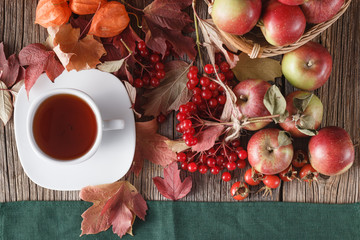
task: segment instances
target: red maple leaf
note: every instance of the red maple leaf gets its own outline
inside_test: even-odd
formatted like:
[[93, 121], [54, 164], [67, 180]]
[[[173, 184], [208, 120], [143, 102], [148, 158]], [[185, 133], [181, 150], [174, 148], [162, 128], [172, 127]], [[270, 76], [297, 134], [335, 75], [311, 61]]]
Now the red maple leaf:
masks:
[[217, 125], [215, 126], [211, 126], [206, 129], [202, 131], [197, 135], [198, 143], [192, 147], [192, 151], [199, 152], [208, 150], [212, 147], [214, 146], [215, 142], [220, 135], [222, 134], [224, 127], [221, 125]]
[[172, 200], [177, 200], [182, 198], [186, 196], [190, 191], [192, 187], [192, 180], [190, 176], [186, 177], [184, 181], [182, 182], [181, 183], [180, 174], [180, 169], [179, 171], [177, 162], [173, 162], [173, 163], [164, 168], [164, 178], [158, 177], [154, 177], [153, 179], [154, 183], [161, 194], [165, 197]]
[[27, 66], [25, 73], [25, 88], [28, 95], [30, 90], [33, 86], [41, 74], [45, 71], [50, 80], [53, 81], [57, 77], [63, 72], [64, 68], [60, 62], [56, 58], [56, 54], [52, 51], [48, 51], [45, 46], [39, 43], [34, 43], [36, 44], [31, 44], [22, 49], [19, 54], [20, 66]]
[[147, 206], [146, 202], [138, 192], [135, 187], [126, 181], [120, 181], [114, 183], [95, 186], [89, 186], [82, 189], [80, 193], [80, 198], [85, 201], [93, 202], [94, 204], [82, 214], [83, 220], [81, 226], [82, 231], [81, 235], [88, 234], [95, 234], [108, 229], [112, 224], [113, 228], [113, 232], [117, 234], [121, 237], [127, 233], [132, 234], [132, 225], [135, 219], [135, 215], [139, 217], [140, 219], [145, 220], [146, 210], [147, 212]]
[[22, 66], [21, 68], [18, 58], [15, 54], [11, 55], [7, 60], [4, 51], [4, 46], [2, 42], [0, 44], [0, 80], [5, 83], [5, 85], [9, 88], [17, 82], [25, 78], [25, 70]]
[[144, 159], [146, 159], [157, 165], [165, 166], [175, 161], [176, 161], [176, 154], [169, 149], [165, 141], [169, 139], [157, 133], [158, 125], [156, 119], [153, 120], [145, 122], [136, 122], [136, 145], [134, 158], [133, 165], [131, 169], [134, 173], [138, 176], [142, 168]]
[[190, 59], [194, 60], [196, 56], [195, 44], [194, 40], [190, 37], [183, 35], [183, 31], [189, 31], [189, 25], [193, 22], [187, 13], [180, 11], [191, 5], [192, 0], [184, 0], [180, 1], [176, 0], [155, 0], [144, 9], [144, 14], [142, 22], [142, 28], [146, 35], [145, 40], [148, 47], [154, 51], [161, 53], [164, 57], [167, 48], [166, 41], [172, 44], [174, 50], [179, 56], [183, 56], [186, 53]]

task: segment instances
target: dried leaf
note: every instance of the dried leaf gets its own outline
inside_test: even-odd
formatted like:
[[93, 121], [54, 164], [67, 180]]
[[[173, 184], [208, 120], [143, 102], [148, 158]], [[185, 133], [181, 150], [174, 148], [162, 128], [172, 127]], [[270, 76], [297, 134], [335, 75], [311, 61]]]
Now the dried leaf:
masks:
[[224, 47], [224, 45], [230, 50], [234, 52], [237, 52], [238, 50], [232, 46], [232, 44], [227, 41], [222, 35], [216, 27], [212, 20], [213, 19], [208, 19], [204, 20], [200, 18], [198, 18], [198, 23], [202, 32], [203, 38], [204, 36], [204, 41], [203, 45], [207, 48], [207, 50], [210, 60], [212, 64], [215, 64], [215, 53], [219, 51], [221, 51], [224, 55], [231, 68], [235, 68], [237, 61], [239, 61], [239, 57], [227, 51]]
[[124, 58], [120, 60], [110, 61], [105, 61], [105, 62], [98, 65], [97, 68], [102, 71], [112, 73], [117, 71], [121, 68], [123, 64], [126, 59], [127, 58]]
[[69, 71], [74, 69], [78, 71], [86, 69], [91, 69], [96, 67], [96, 65], [100, 63], [100, 59], [102, 55], [107, 54], [102, 44], [96, 40], [92, 37], [94, 36], [88, 35], [79, 41], [80, 33], [80, 28], [73, 28], [70, 24], [66, 24], [58, 27], [48, 28], [48, 32], [53, 40], [54, 51], [57, 55], [64, 67]]
[[157, 133], [158, 125], [156, 119], [145, 122], [136, 122], [136, 146], [134, 158], [133, 165], [131, 170], [138, 176], [142, 168], [144, 159], [148, 160], [155, 164], [165, 166], [176, 160], [176, 154], [170, 150], [167, 146], [165, 141], [169, 139]]
[[144, 221], [147, 209], [146, 202], [138, 192], [135, 187], [126, 181], [114, 182], [116, 183], [93, 186], [89, 186], [82, 189], [80, 193], [80, 198], [85, 201], [93, 202], [93, 205], [82, 214], [83, 221], [81, 225], [82, 235], [87, 234], [95, 234], [108, 229], [112, 224], [113, 228], [113, 232], [117, 234], [121, 237], [127, 233], [132, 233], [132, 226], [135, 216], [137, 216]]
[[10, 93], [12, 94], [13, 98], [13, 105], [15, 104], [18, 93], [23, 85], [24, 85], [24, 80], [22, 80], [18, 82], [11, 88]]
[[128, 81], [123, 81], [124, 84], [126, 89], [129, 96], [130, 101], [132, 105], [131, 107], [134, 113], [137, 118], [141, 118], [142, 115], [135, 110], [135, 106], [136, 98], [137, 95], [136, 88], [131, 85]]
[[[315, 127], [315, 120], [313, 116], [311, 115], [304, 115], [306, 116], [301, 116], [298, 122], [300, 123], [295, 125], [298, 130], [306, 135], [310, 136], [314, 136], [317, 135], [318, 132], [314, 129]], [[305, 110], [306, 108], [308, 106], [305, 106]], [[295, 106], [295, 103], [294, 104]]]
[[280, 117], [274, 118], [275, 123], [276, 122], [280, 122], [285, 120], [289, 113], [287, 112], [286, 107], [286, 101], [280, 90], [276, 85], [272, 85], [265, 94], [263, 102], [266, 108], [270, 113], [272, 115], [280, 115]]
[[144, 14], [142, 22], [142, 28], [146, 35], [145, 37], [145, 41], [148, 47], [154, 51], [161, 53], [164, 57], [167, 48], [166, 41], [173, 45], [173, 50], [180, 56], [187, 54], [190, 59], [194, 60], [196, 55], [195, 44], [194, 40], [190, 37], [182, 35], [182, 31], [187, 30], [192, 21], [190, 17], [187, 13], [180, 11], [191, 5], [192, 0], [185, 0], [181, 1], [175, 0], [155, 0], [144, 9]]
[[0, 44], [0, 80], [4, 83], [5, 83], [7, 87], [11, 87], [13, 85], [18, 81], [22, 80], [24, 75], [24, 70], [20, 65], [19, 61], [16, 55], [15, 54], [11, 55], [7, 60], [4, 51], [4, 46], [2, 42]]
[[284, 146], [286, 146], [292, 143], [291, 135], [288, 132], [284, 131], [280, 131], [278, 137], [278, 141], [279, 147]]
[[281, 77], [282, 75], [281, 66], [279, 61], [273, 59], [267, 58], [261, 58], [251, 59], [246, 53], [241, 53], [239, 56], [239, 60], [236, 66], [232, 69], [237, 79], [241, 81], [248, 79], [261, 79], [267, 81], [274, 81], [276, 77]]
[[182, 152], [190, 148], [190, 147], [186, 145], [184, 141], [180, 140], [166, 140], [165, 142], [170, 149], [174, 152], [179, 153], [177, 152]]
[[181, 183], [180, 174], [180, 169], [179, 171], [177, 162], [174, 162], [168, 166], [164, 169], [164, 178], [158, 177], [154, 177], [153, 179], [154, 183], [161, 194], [165, 197], [172, 200], [177, 200], [182, 198], [186, 196], [190, 191], [192, 187], [192, 180], [190, 176], [186, 177], [184, 181], [182, 182]]
[[25, 71], [25, 88], [28, 95], [30, 90], [37, 80], [41, 74], [45, 71], [50, 80], [53, 81], [62, 73], [64, 69], [60, 62], [56, 58], [54, 51], [48, 51], [44, 45], [37, 43], [34, 44], [31, 44], [22, 49], [19, 54], [19, 61], [22, 66], [28, 66]]
[[293, 100], [293, 103], [294, 107], [300, 111], [300, 113], [304, 112], [306, 109], [311, 100], [314, 95], [313, 93], [308, 93], [308, 94], [303, 96], [297, 97], [296, 96]]
[[198, 143], [192, 147], [192, 151], [199, 152], [208, 150], [212, 147], [214, 146], [215, 142], [222, 133], [223, 133], [224, 127], [223, 125], [214, 125], [216, 126], [211, 126], [206, 129], [202, 131], [197, 135]]
[[314, 129], [312, 129], [302, 128], [301, 126], [297, 125], [296, 124], [296, 128], [302, 133], [308, 136], [314, 136], [318, 134], [318, 131]]
[[12, 115], [13, 111], [13, 104], [11, 99], [11, 95], [5, 83], [1, 81], [0, 82], [0, 118], [5, 126], [10, 119]]
[[178, 60], [176, 61], [171, 61], [165, 64], [165, 68], [166, 76], [162, 81], [159, 87], [156, 88], [145, 93], [144, 96], [148, 99], [146, 104], [142, 107], [145, 109], [145, 115], [152, 116], [156, 116], [161, 113], [167, 113], [173, 110], [178, 110], [179, 106], [188, 102], [192, 95], [186, 86], [187, 80], [187, 73], [190, 65], [183, 61]]

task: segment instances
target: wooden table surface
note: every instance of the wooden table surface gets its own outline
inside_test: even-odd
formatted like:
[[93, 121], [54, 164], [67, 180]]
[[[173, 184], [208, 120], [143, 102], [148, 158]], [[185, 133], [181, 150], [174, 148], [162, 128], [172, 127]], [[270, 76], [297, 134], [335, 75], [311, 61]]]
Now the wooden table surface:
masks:
[[[316, 39], [329, 50], [333, 58], [333, 69], [330, 79], [325, 85], [315, 92], [321, 99], [324, 105], [324, 116], [322, 126], [328, 126], [333, 125], [345, 128], [349, 133], [354, 142], [359, 142], [360, 118], [360, 5], [358, 0], [353, 0], [347, 12], [329, 29]], [[20, 163], [15, 142], [13, 119], [4, 127], [0, 122], [0, 202], [28, 200], [79, 200], [78, 191], [53, 191], [38, 186], [29, 179], [24, 172]], [[358, 202], [360, 197], [359, 188], [360, 177], [359, 154], [359, 147], [356, 147], [355, 165], [345, 174], [320, 180], [311, 185], [296, 181], [283, 184], [271, 196], [264, 198], [259, 194], [251, 194], [247, 201], [282, 201], [328, 203], [349, 203]], [[33, 24], [35, 18], [36, 0], [0, 0], [0, 42], [4, 41], [7, 57], [14, 52], [18, 53], [23, 47], [31, 43], [42, 42], [47, 38], [46, 28]], [[193, 178], [193, 188], [189, 195], [182, 200], [189, 201], [232, 201], [229, 192], [233, 180], [229, 183], [222, 182], [220, 175], [214, 176], [209, 174], [203, 175], [197, 173], [190, 174]], [[152, 177], [162, 175], [162, 168], [146, 161], [139, 177], [131, 175], [128, 178], [143, 195], [147, 200], [166, 200], [159, 193], [153, 184]], [[177, 137], [174, 128], [174, 114], [170, 114], [167, 121], [160, 128], [160, 133], [172, 138]], [[294, 90], [286, 81], [282, 80], [277, 83], [286, 94]], [[134, 6], [142, 8], [153, 0], [134, 0], [129, 2]], [[207, 17], [207, 7], [199, 0], [198, 11], [201, 17]], [[234, 179], [241, 180], [245, 170], [235, 170]], [[298, 148], [304, 148], [306, 140], [294, 145]], [[242, 144], [246, 145], [246, 139], [243, 139]]]

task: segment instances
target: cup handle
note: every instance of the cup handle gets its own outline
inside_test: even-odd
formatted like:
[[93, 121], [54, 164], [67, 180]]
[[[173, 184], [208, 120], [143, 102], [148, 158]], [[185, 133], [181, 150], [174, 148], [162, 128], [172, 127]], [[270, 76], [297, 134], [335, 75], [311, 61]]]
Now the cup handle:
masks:
[[103, 120], [103, 131], [116, 130], [124, 129], [125, 124], [124, 120], [120, 119], [116, 119], [112, 120]]

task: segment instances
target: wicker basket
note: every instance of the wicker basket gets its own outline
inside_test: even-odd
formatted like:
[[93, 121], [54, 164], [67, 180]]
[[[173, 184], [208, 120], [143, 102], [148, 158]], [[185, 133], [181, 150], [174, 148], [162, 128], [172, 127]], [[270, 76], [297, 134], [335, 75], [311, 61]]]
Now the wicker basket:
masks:
[[[248, 54], [252, 58], [263, 58], [275, 56], [283, 54], [292, 51], [308, 42], [313, 39], [318, 35], [329, 27], [344, 13], [349, 6], [352, 0], [345, 0], [344, 4], [336, 15], [331, 19], [325, 22], [314, 25], [310, 28], [306, 29], [302, 37], [296, 42], [290, 45], [286, 46], [275, 46], [268, 44], [260, 31], [254, 33], [253, 29], [250, 33], [242, 36], [234, 35], [224, 32], [220, 30], [221, 34], [237, 49]], [[211, 12], [212, 5], [209, 3], [209, 12]]]

